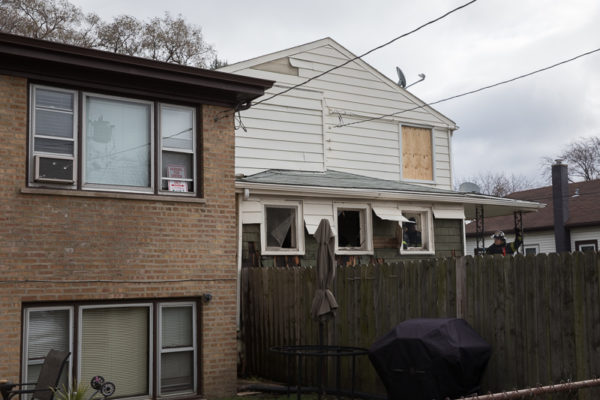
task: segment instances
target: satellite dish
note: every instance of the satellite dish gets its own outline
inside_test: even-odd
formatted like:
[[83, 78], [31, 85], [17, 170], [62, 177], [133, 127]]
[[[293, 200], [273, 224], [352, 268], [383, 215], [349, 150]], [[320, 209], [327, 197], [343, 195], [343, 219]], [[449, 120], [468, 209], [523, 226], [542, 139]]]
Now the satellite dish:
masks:
[[402, 71], [399, 67], [396, 67], [396, 69], [399, 81], [398, 81], [397, 85], [403, 88], [407, 87], [406, 86], [406, 79]]
[[480, 193], [481, 191], [480, 187], [476, 184], [471, 182], [463, 182], [459, 187], [459, 191], [465, 193]]

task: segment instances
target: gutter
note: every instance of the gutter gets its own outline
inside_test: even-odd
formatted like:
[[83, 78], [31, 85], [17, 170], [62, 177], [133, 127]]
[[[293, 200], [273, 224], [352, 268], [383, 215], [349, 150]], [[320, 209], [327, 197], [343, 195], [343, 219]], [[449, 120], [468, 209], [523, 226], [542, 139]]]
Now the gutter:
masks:
[[357, 198], [387, 200], [413, 200], [434, 202], [497, 206], [509, 206], [526, 211], [536, 211], [546, 206], [542, 203], [467, 193], [463, 194], [455, 193], [430, 193], [414, 191], [402, 191], [367, 189], [321, 187], [278, 184], [271, 184], [236, 181], [235, 186], [237, 193], [243, 193], [246, 188], [253, 194], [288, 196], [298, 196], [348, 198]]

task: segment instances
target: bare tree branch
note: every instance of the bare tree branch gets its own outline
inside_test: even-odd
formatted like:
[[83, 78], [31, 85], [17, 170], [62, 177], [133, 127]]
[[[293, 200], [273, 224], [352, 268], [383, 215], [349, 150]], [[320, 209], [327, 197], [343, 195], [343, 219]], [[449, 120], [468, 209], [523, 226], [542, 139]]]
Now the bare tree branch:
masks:
[[200, 27], [190, 24], [180, 15], [173, 17], [168, 13], [145, 22], [127, 14], [115, 18], [110, 22], [103, 21], [95, 13], [85, 14], [77, 7], [65, 0], [0, 0], [0, 31], [35, 38], [66, 43], [91, 48], [96, 48], [117, 53], [148, 58], [168, 62], [205, 68], [222, 66], [223, 62], [218, 60], [213, 46], [205, 41]]

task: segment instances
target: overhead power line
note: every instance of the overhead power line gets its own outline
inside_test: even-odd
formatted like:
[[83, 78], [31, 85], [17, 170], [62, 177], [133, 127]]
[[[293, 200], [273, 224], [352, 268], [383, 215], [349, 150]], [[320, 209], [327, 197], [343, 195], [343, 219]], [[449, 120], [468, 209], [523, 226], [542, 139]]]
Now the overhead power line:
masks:
[[[389, 45], [400, 39], [410, 35], [430, 25], [435, 23], [460, 10], [474, 3], [479, 0], [472, 0], [464, 4], [449, 11], [442, 15], [419, 26], [401, 35], [394, 38], [383, 44], [371, 49], [360, 55], [353, 57], [341, 64], [335, 66], [300, 83], [290, 87], [278, 93], [272, 95], [259, 101], [253, 103], [250, 105], [255, 106], [287, 93], [290, 91], [305, 85], [310, 82], [344, 66], [358, 59], [360, 59], [373, 52]], [[226, 115], [214, 119], [219, 120], [233, 114], [229, 111], [225, 111]]]
[[389, 45], [400, 39], [410, 35], [424, 28], [441, 20], [455, 12], [456, 12], [476, 2], [478, 0], [472, 0], [444, 14], [439, 17], [429, 21], [412, 30], [394, 38], [385, 43], [374, 48], [364, 53], [349, 59], [343, 63], [333, 67], [319, 74], [310, 78], [305, 81], [288, 88], [283, 91], [261, 100], [252, 104], [254, 106], [270, 100], [306, 84], [344, 66], [358, 59], [361, 59], [371, 53]]
[[600, 47], [599, 48], [583, 53], [571, 58], [567, 59], [546, 67], [502, 81], [492, 84], [473, 90], [441, 99], [436, 101], [417, 106], [412, 108], [396, 112], [375, 117], [368, 118], [357, 121], [335, 125], [336, 128], [364, 123], [367, 122], [394, 116], [411, 111], [434, 105], [451, 100], [469, 95], [509, 83], [537, 74], [576, 60], [600, 51]]

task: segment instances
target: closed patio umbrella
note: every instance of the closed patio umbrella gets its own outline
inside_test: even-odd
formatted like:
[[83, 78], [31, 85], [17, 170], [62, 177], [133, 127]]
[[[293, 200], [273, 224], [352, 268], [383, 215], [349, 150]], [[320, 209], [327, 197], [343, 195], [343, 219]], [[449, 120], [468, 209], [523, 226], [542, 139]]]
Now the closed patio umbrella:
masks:
[[314, 235], [318, 245], [316, 265], [317, 281], [317, 289], [312, 303], [311, 314], [312, 318], [320, 322], [320, 330], [322, 327], [322, 323], [335, 315], [335, 311], [338, 307], [335, 297], [329, 288], [332, 287], [335, 276], [335, 236], [327, 219], [322, 219]]
[[[312, 303], [311, 314], [312, 318], [319, 321], [319, 346], [323, 346], [324, 342], [323, 334], [324, 324], [325, 321], [335, 316], [335, 311], [338, 307], [335, 297], [329, 288], [333, 286], [336, 265], [335, 258], [335, 236], [327, 219], [322, 219], [314, 235], [318, 245], [316, 265], [317, 283], [317, 289]], [[319, 388], [318, 399], [320, 400], [323, 392], [322, 378], [324, 358], [320, 358], [318, 374], [319, 380]]]

